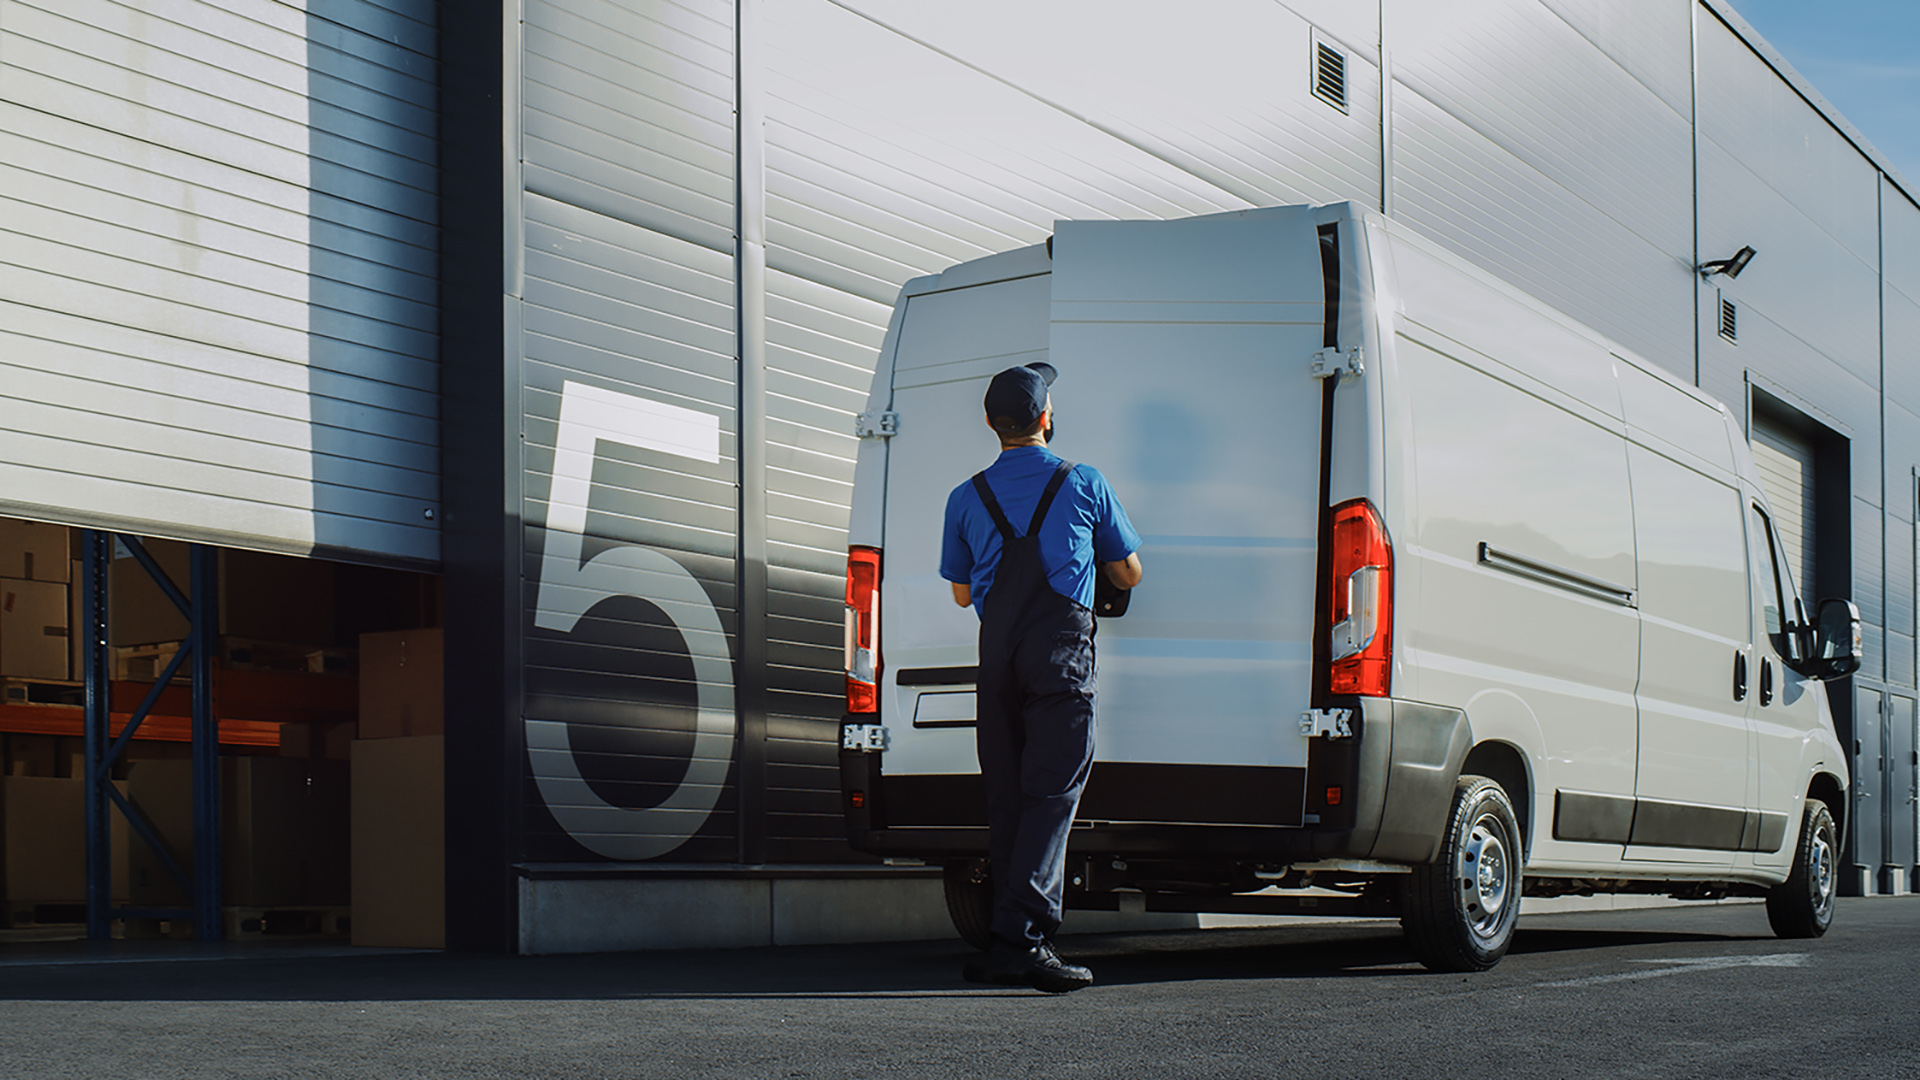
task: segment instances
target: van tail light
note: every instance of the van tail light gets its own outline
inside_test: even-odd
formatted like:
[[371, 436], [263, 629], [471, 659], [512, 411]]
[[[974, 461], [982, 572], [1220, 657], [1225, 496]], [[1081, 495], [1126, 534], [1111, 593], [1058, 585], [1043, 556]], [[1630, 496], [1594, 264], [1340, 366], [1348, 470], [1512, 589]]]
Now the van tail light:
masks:
[[881, 667], [878, 649], [881, 551], [877, 548], [857, 546], [849, 548], [846, 580], [844, 637], [847, 711], [851, 713], [874, 713], [878, 711], [877, 689]]
[[1371, 696], [1388, 695], [1392, 652], [1392, 551], [1389, 538], [1376, 510], [1363, 498], [1342, 503], [1333, 510], [1329, 625], [1331, 666], [1329, 688], [1332, 693]]

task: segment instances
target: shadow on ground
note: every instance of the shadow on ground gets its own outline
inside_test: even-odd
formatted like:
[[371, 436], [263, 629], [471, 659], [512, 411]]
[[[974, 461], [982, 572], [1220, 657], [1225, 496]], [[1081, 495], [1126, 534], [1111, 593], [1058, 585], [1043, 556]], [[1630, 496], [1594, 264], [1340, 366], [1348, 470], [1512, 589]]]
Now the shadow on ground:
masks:
[[[160, 949], [149, 943], [69, 943], [8, 948], [0, 958], [0, 1000], [155, 1001], [635, 1000], [696, 998], [901, 997], [1005, 993], [964, 984], [957, 972], [970, 951], [957, 940], [875, 945], [525, 957], [285, 946], [199, 948], [187, 942]], [[1087, 936], [1065, 939], [1061, 951], [1094, 967], [1101, 985], [1162, 984], [1226, 980], [1428, 978], [1408, 950], [1395, 923], [1378, 922]], [[1768, 937], [1763, 916], [1752, 934], [1688, 932], [1683, 918], [1651, 926], [1550, 915], [1520, 928], [1512, 956]]]

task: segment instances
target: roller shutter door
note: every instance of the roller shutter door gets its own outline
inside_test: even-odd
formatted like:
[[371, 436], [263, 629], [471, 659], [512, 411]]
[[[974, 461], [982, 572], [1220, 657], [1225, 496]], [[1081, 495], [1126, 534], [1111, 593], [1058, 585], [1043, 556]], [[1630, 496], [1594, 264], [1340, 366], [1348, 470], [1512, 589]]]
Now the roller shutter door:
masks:
[[0, 416], [0, 513], [302, 554], [317, 552], [373, 562], [430, 565], [439, 559], [436, 8], [430, 0], [334, 0], [308, 8], [267, 0], [0, 0]]
[[1816, 553], [1814, 460], [1813, 448], [1803, 437], [1763, 417], [1755, 416], [1752, 425], [1751, 448], [1772, 513], [1772, 519], [1787, 556], [1795, 585], [1803, 599], [1816, 595], [1814, 576]]

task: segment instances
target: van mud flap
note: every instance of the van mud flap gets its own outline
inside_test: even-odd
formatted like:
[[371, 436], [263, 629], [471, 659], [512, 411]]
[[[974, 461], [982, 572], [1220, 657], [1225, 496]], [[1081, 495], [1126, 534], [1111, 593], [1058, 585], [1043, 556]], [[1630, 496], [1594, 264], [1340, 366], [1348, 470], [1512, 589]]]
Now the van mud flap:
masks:
[[1355, 827], [1350, 846], [1355, 855], [1384, 862], [1414, 864], [1430, 862], [1439, 852], [1458, 777], [1474, 739], [1465, 712], [1438, 706], [1379, 698], [1360, 698], [1361, 725]]

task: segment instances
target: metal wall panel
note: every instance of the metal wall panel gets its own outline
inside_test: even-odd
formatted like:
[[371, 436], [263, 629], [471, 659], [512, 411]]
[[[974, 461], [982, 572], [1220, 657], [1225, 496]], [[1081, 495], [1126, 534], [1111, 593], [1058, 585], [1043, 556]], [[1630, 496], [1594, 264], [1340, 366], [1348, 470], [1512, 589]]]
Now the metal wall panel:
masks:
[[[734, 561], [737, 523], [733, 264], [727, 255], [530, 192], [525, 196], [526, 276], [523, 316], [525, 669], [524, 702], [532, 782], [523, 851], [532, 860], [567, 860], [587, 851], [615, 858], [674, 852], [678, 858], [725, 859], [734, 855], [733, 791], [699, 775], [727, 776], [732, 746], [731, 682], [700, 666], [701, 646], [724, 658], [731, 653], [736, 621]], [[646, 421], [593, 425], [569, 475], [591, 477], [572, 488], [572, 504], [555, 504], [556, 464], [567, 438], [562, 408], [583, 386], [639, 408], [649, 404], [711, 417], [719, 430], [711, 461], [646, 444]], [[702, 761], [702, 712], [722, 690], [727, 703], [725, 757]], [[661, 555], [692, 577], [699, 595], [676, 592]], [[703, 812], [685, 812], [683, 786], [704, 784]], [[727, 641], [699, 641], [703, 624], [719, 626]], [[590, 580], [574, 576], [604, 558], [605, 569]], [[548, 526], [562, 515], [574, 523], [564, 534]], [[652, 570], [632, 553], [655, 552]]]
[[3, 0], [0, 12], [0, 382], [9, 417], [0, 466], [7, 512], [248, 546], [414, 562], [437, 560], [438, 418], [434, 5], [317, 0], [305, 12], [265, 0], [219, 5], [193, 0]]
[[[1261, 0], [1231, 0], [1211, 6], [1207, 19], [1167, 18], [1163, 5], [1085, 0], [1037, 5], [1008, 0], [962, 5], [931, 5], [902, 0], [860, 0], [852, 6], [883, 24], [1013, 85], [1036, 99], [1256, 205], [1355, 200], [1378, 208], [1380, 187], [1378, 21], [1375, 8], [1322, 2], [1286, 7]], [[1328, 44], [1347, 53], [1345, 113], [1311, 95], [1314, 28]]]
[[1397, 215], [1509, 281], [1519, 282], [1534, 296], [1614, 338], [1633, 351], [1685, 378], [1692, 375], [1691, 305], [1685, 302], [1687, 269], [1657, 247], [1629, 233], [1593, 206], [1544, 181], [1536, 171], [1417, 93], [1403, 87], [1395, 91], [1394, 197]]
[[1395, 210], [1487, 267], [1677, 374], [1691, 376], [1691, 301], [1687, 294], [1691, 256], [1691, 159], [1687, 117], [1554, 13], [1531, 0], [1485, 0], [1471, 5], [1388, 4], [1393, 77]]
[[723, 252], [731, 249], [733, 230], [733, 5], [605, 0], [530, 0], [526, 7], [523, 99], [526, 189]]
[[[1914, 686], [1916, 679], [1916, 607], [1915, 526], [1911, 518], [1911, 499], [1902, 499], [1908, 505], [1905, 512], [1889, 512], [1886, 516], [1885, 604], [1886, 648], [1886, 680], [1895, 685]], [[1889, 477], [1889, 501], [1911, 493], [1911, 472], [1905, 477]]]
[[839, 722], [844, 711], [842, 595], [855, 450], [854, 418], [864, 407], [889, 308], [871, 301], [774, 270], [767, 273], [768, 450], [769, 688], [767, 828], [770, 857], [790, 861], [825, 861], [846, 856], [845, 827], [838, 791]]
[[[1716, 144], [1765, 181], [1788, 204], [1870, 266], [1877, 263], [1876, 169], [1844, 137], [1725, 24], [1704, 13], [1699, 20], [1699, 130], [1702, 140]], [[1714, 190], [1703, 161], [1702, 196]], [[1717, 200], [1702, 197], [1703, 221]]]
[[889, 306], [905, 280], [961, 261], [1042, 240], [1058, 218], [1178, 216], [1244, 206], [1244, 201], [989, 75], [825, 0], [779, 0], [767, 6], [767, 233], [769, 266]]
[[[1809, 208], [1788, 198], [1772, 185], [1772, 177], [1753, 171], [1754, 162], [1703, 136], [1700, 154], [1702, 196], [1700, 218], [1702, 258], [1726, 258], [1746, 244], [1760, 252], [1737, 280], [1716, 276], [1708, 282], [1741, 306], [1743, 349], [1751, 344], [1744, 321], [1749, 312], [1760, 313], [1808, 348], [1822, 352], [1870, 386], [1877, 386], [1879, 373], [1876, 265], [1871, 256], [1864, 260], [1822, 227]], [[1771, 359], [1746, 348], [1746, 365], [1775, 378], [1788, 378], [1793, 364], [1788, 358]], [[1870, 185], [1851, 196], [1871, 207], [1874, 194]], [[1706, 325], [1713, 326], [1717, 315], [1703, 310]]]
[[[1883, 244], [1882, 248], [1883, 274], [1887, 285], [1900, 292], [1908, 299], [1920, 303], [1920, 207], [1883, 178], [1881, 182]], [[1919, 404], [1914, 398], [1907, 398], [1910, 403]]]
[[1610, 0], [1541, 0], [1542, 5], [1582, 35], [1588, 42], [1662, 99], [1671, 109], [1684, 116], [1692, 114], [1692, 66], [1690, 22], [1694, 0], [1644, 0], [1627, 6]]

